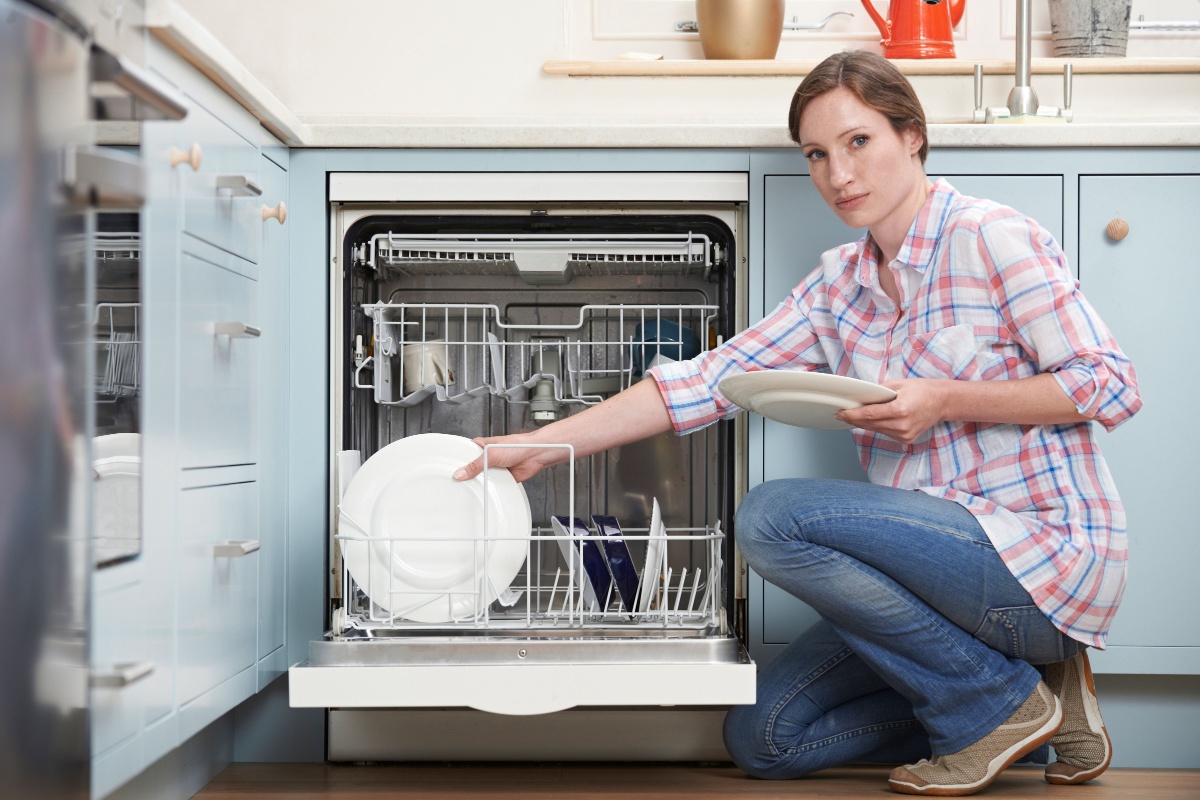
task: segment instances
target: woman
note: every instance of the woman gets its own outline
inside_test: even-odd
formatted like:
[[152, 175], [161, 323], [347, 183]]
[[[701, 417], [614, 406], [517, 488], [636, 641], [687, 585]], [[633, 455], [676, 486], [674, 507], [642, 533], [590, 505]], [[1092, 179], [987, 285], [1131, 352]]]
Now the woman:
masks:
[[[816, 269], [763, 321], [700, 358], [653, 368], [649, 379], [584, 413], [505, 441], [571, 443], [580, 457], [671, 429], [683, 434], [738, 412], [715, 388], [723, 376], [754, 369], [825, 370], [881, 383], [898, 393], [893, 401], [844, 411], [871, 483], [813, 480], [774, 480], [752, 490], [736, 513], [736, 542], [758, 573], [812, 606], [823, 618], [759, 673], [757, 704], [731, 709], [725, 723], [725, 743], [737, 764], [756, 777], [789, 778], [847, 762], [908, 763], [890, 773], [890, 788], [908, 794], [963, 795], [985, 788], [1005, 767], [1049, 741], [1059, 760], [1045, 769], [1051, 783], [1081, 783], [1105, 771], [1112, 754], [1094, 694], [1085, 647], [1102, 646], [1125, 582], [1124, 514], [1089, 421], [1113, 429], [1140, 408], [1133, 368], [1075, 284], [1058, 244], [1033, 221], [1007, 207], [959, 195], [945, 180], [932, 184], [923, 171], [928, 147], [923, 111], [908, 81], [885, 59], [857, 50], [831, 56], [806, 77], [793, 98], [788, 128], [807, 158], [813, 182], [840, 220], [869, 232], [859, 241], [825, 253]], [[491, 457], [521, 480], [562, 459], [563, 451], [504, 450]], [[455, 475], [463, 479], [479, 473], [478, 460]]]

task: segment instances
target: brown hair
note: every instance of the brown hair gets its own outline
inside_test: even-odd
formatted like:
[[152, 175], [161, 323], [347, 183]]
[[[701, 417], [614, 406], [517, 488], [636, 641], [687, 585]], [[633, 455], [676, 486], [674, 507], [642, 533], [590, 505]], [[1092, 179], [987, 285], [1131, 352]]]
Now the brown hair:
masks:
[[923, 108], [910, 83], [893, 64], [881, 56], [865, 50], [850, 50], [837, 53], [826, 58], [805, 77], [794, 94], [789, 111], [788, 124], [791, 137], [798, 145], [800, 119], [806, 105], [817, 97], [839, 87], [847, 88], [863, 103], [884, 115], [899, 134], [914, 127], [923, 140], [918, 154], [923, 165], [929, 150], [926, 121]]

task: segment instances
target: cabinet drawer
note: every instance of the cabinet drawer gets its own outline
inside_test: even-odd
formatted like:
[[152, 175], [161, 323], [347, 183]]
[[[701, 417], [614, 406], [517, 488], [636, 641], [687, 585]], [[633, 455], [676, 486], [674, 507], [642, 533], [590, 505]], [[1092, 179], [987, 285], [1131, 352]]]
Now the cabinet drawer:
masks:
[[179, 405], [180, 467], [185, 469], [257, 463], [257, 383], [260, 342], [257, 334], [257, 282], [204, 257], [187, 251], [183, 252], [180, 277], [180, 318]]
[[181, 491], [179, 506], [178, 701], [181, 706], [256, 663], [258, 551], [258, 483], [248, 482]]
[[260, 185], [259, 155], [257, 149], [201, 106], [193, 103], [187, 117], [181, 122], [177, 135], [177, 158], [183, 155], [199, 159], [177, 164], [174, 168], [182, 174], [181, 184], [184, 231], [202, 240], [254, 263], [258, 262], [261, 243], [261, 198], [255, 193]]

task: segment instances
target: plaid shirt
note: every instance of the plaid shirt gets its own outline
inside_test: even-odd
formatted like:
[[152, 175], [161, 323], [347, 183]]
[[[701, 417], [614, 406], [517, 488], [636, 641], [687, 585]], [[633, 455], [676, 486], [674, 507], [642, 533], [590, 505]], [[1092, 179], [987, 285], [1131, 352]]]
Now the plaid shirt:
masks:
[[[821, 370], [874, 382], [904, 378], [1009, 380], [1051, 372], [1082, 415], [1111, 430], [1141, 408], [1134, 370], [1070, 274], [1063, 253], [1048, 232], [1010, 208], [961, 195], [940, 180], [920, 210], [895, 260], [903, 318], [878, 284], [878, 250], [869, 236], [823, 254], [820, 265], [764, 320], [696, 359], [652, 368], [677, 433], [686, 433], [740, 412], [717, 390], [717, 383], [730, 374], [763, 369]], [[1079, 641], [1101, 648], [1124, 588], [1127, 553], [1124, 510], [1090, 424], [1034, 425], [940, 422], [909, 446], [861, 428], [852, 431], [862, 464], [871, 482], [923, 492], [960, 503], [974, 514], [1010, 570], [1056, 627]]]

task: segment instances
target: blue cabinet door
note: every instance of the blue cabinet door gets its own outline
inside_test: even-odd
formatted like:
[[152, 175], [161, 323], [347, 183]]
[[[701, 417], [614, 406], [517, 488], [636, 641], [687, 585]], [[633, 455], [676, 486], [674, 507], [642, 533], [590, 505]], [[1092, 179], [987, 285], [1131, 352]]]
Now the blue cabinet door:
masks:
[[[258, 626], [259, 690], [287, 669], [286, 638], [287, 489], [288, 456], [287, 447], [287, 397], [288, 251], [287, 220], [284, 212], [282, 224], [277, 217], [262, 220], [261, 259], [259, 265], [259, 306], [262, 352], [259, 395], [260, 532]], [[264, 155], [259, 157], [263, 191], [262, 206], [274, 211], [282, 201], [286, 212], [287, 172]]]
[[[1200, 295], [1200, 262], [1187, 234], [1196, 228], [1196, 210], [1200, 202], [1200, 175], [1080, 176], [1080, 281], [1084, 291], [1135, 366], [1145, 407], [1115, 432], [1097, 437], [1127, 512], [1129, 535], [1129, 575], [1125, 594], [1110, 633], [1108, 652], [1094, 656], [1097, 671], [1200, 674], [1200, 584], [1193, 573], [1200, 560], [1200, 525], [1187, 506], [1196, 484], [1195, 454], [1200, 451], [1200, 431], [1195, 424], [1198, 381], [1190, 335], [1181, 334], [1183, 324], [1195, 318], [1195, 304]], [[1129, 223], [1129, 235], [1118, 242], [1107, 235], [1106, 225], [1117, 217]]]
[[[821, 252], [861, 237], [865, 231], [847, 229], [825, 203], [807, 174], [768, 174], [763, 176], [762, 249], [762, 309], [771, 310], [818, 264]], [[750, 423], [751, 453], [762, 452], [762, 479], [803, 478], [829, 478], [866, 480], [848, 431], [818, 431], [791, 427], [759, 418]], [[1062, 175], [1025, 176], [945, 174], [947, 181], [962, 194], [989, 199], [1012, 207], [1035, 219], [1061, 242], [1064, 222]], [[763, 664], [818, 618], [810, 607], [751, 572], [748, 584], [751, 657]]]

